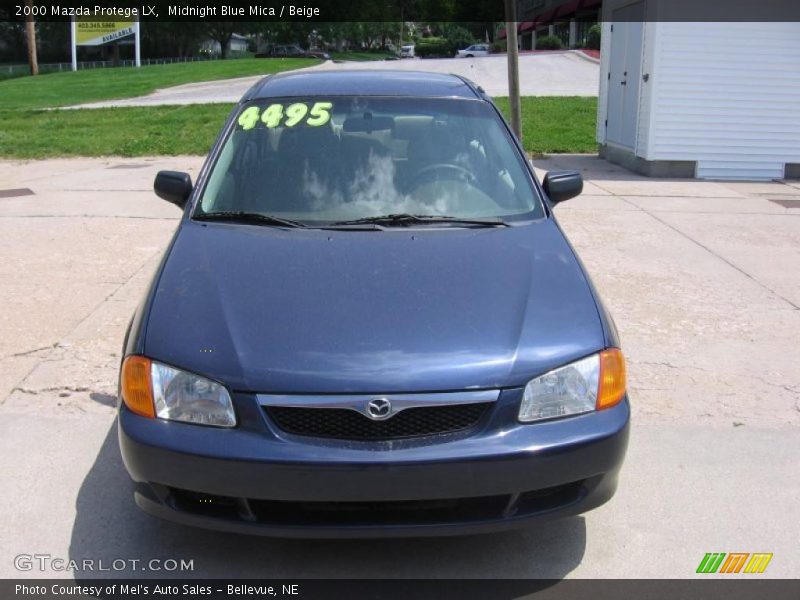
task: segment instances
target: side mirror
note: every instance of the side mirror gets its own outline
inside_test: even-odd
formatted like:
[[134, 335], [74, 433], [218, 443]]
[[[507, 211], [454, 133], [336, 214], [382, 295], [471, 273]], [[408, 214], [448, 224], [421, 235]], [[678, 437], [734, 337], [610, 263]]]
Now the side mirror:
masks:
[[188, 173], [173, 171], [160, 171], [156, 176], [154, 183], [154, 190], [157, 196], [182, 208], [184, 208], [193, 188], [191, 177]]
[[583, 182], [581, 174], [577, 171], [554, 171], [546, 173], [543, 183], [543, 187], [545, 192], [550, 199], [553, 205], [577, 196], [582, 192], [583, 186]]

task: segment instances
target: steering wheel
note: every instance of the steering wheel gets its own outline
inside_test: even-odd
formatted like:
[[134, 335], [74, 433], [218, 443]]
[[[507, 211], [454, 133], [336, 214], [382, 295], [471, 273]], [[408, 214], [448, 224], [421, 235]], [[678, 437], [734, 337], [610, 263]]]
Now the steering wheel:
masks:
[[474, 174], [466, 168], [452, 163], [435, 163], [422, 168], [415, 173], [412, 177], [408, 189], [412, 191], [431, 180], [436, 173], [441, 173], [445, 175], [444, 179], [453, 180], [462, 180], [467, 182], [473, 184], [475, 180]]

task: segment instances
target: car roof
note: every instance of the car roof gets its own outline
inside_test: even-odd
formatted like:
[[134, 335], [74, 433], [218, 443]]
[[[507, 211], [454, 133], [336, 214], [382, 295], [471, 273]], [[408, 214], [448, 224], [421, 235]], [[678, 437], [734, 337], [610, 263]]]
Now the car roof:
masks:
[[266, 77], [253, 86], [242, 98], [242, 102], [257, 99], [277, 97], [310, 96], [391, 96], [422, 97], [456, 97], [474, 99], [483, 99], [482, 90], [466, 79], [455, 75], [415, 71], [363, 70], [333, 70], [329, 71], [313, 71], [287, 72]]

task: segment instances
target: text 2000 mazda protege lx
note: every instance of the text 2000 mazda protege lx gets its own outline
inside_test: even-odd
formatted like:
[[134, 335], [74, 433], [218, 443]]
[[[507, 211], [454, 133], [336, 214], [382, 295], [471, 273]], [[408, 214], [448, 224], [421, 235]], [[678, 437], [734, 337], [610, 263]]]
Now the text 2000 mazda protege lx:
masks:
[[482, 532], [526, 525], [546, 517], [569, 515], [595, 508], [613, 496], [627, 444], [629, 416], [624, 363], [615, 327], [551, 212], [553, 204], [581, 193], [581, 176], [574, 172], [549, 173], [540, 186], [515, 137], [482, 89], [453, 75], [370, 71], [284, 74], [265, 78], [241, 98], [193, 187], [188, 174], [162, 171], [155, 180], [155, 193], [185, 209], [181, 222], [126, 336], [120, 378], [119, 438], [125, 465], [135, 483], [135, 502], [152, 515], [200, 527], [283, 536], [399, 536]]

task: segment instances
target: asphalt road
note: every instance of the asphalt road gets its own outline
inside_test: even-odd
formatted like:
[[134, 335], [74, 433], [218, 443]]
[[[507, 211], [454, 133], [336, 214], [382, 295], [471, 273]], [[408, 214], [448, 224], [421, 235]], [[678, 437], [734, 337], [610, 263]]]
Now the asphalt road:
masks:
[[[800, 197], [800, 183], [725, 183], [643, 179], [593, 157], [560, 157], [537, 162], [541, 169], [581, 168], [587, 180], [584, 195], [557, 208], [558, 216], [616, 318], [628, 359], [633, 418], [631, 443], [618, 494], [610, 503], [588, 514], [513, 533], [457, 539], [361, 541], [282, 541], [206, 532], [163, 523], [140, 513], [133, 503], [116, 444], [114, 416], [116, 371], [124, 328], [176, 224], [178, 209], [152, 196], [151, 179], [159, 168], [199, 169], [200, 158], [184, 158], [0, 162], [0, 190], [30, 188], [32, 195], [0, 195], [0, 448], [5, 502], [0, 518], [0, 577], [60, 577], [60, 570], [17, 572], [13, 557], [22, 554], [44, 554], [63, 559], [192, 559], [192, 576], [269, 577], [692, 577], [705, 552], [773, 552], [765, 577], [796, 577], [800, 563], [796, 546], [800, 533], [800, 344], [800, 209], [785, 209], [769, 199]], [[175, 575], [128, 568], [94, 575]]]
[[[598, 96], [599, 63], [578, 51], [521, 54], [519, 61], [521, 96]], [[350, 69], [367, 70], [385, 69], [398, 70], [418, 70], [442, 73], [452, 73], [465, 76], [479, 84], [492, 96], [508, 96], [507, 68], [505, 55], [460, 59], [410, 59], [391, 61], [340, 62], [329, 61], [306, 70], [346, 70]], [[261, 76], [193, 83], [161, 89], [145, 96], [85, 104], [78, 106], [84, 108], [116, 106], [140, 106], [215, 103], [235, 103]]]

